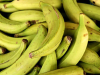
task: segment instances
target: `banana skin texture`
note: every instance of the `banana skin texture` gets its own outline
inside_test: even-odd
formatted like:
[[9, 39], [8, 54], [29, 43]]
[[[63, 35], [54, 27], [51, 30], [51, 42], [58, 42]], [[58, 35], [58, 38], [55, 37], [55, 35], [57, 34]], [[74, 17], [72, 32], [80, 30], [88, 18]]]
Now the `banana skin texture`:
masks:
[[70, 67], [66, 67], [59, 69], [48, 72], [40, 74], [38, 75], [84, 75], [84, 72], [82, 68], [78, 66], [68, 66]]
[[0, 69], [9, 67], [11, 65], [20, 58], [21, 55], [25, 50], [27, 46], [28, 41], [25, 39], [23, 39], [21, 45], [20, 43], [20, 47], [17, 49], [11, 52], [1, 55], [0, 56], [1, 60], [0, 58]]
[[47, 34], [47, 30], [44, 26], [40, 25], [38, 29], [38, 31], [36, 35], [33, 39], [28, 47], [22, 55], [14, 64], [9, 67], [5, 69], [0, 72], [0, 75], [25, 75], [26, 74], [37, 64], [41, 57], [31, 59], [30, 57], [29, 59], [29, 53], [34, 49], [35, 50], [40, 47], [40, 46], [42, 42], [46, 36]]
[[88, 32], [86, 28], [84, 20], [85, 18], [84, 19], [84, 15], [85, 14], [81, 13], [79, 19], [80, 17], [80, 22], [77, 30], [74, 35], [72, 43], [70, 46], [69, 50], [68, 51], [60, 60], [58, 64], [59, 69], [60, 68], [69, 66], [74, 65], [76, 65], [80, 60], [85, 52], [88, 42]]
[[[46, 37], [42, 43], [41, 47], [38, 49], [36, 50], [38, 51], [34, 51], [30, 52], [29, 57], [30, 55], [30, 58], [34, 57], [38, 57], [45, 56], [51, 53], [56, 50], [56, 49], [59, 45], [62, 39], [64, 33], [65, 27], [65, 23], [63, 18], [61, 14], [58, 10], [58, 9], [47, 3], [41, 2], [40, 1], [40, 5], [44, 15], [47, 23], [48, 25], [48, 33]], [[53, 19], [52, 17], [53, 15]]]

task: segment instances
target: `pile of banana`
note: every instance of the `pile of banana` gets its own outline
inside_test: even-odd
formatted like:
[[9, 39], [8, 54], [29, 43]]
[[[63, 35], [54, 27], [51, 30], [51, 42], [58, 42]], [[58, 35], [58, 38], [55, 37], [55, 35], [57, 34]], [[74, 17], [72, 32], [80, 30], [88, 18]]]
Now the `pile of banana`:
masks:
[[99, 55], [100, 47], [100, 28], [96, 21], [100, 21], [100, 16], [99, 18], [100, 12], [100, 2], [97, 2], [97, 0], [90, 0], [91, 3], [94, 3], [92, 4], [86, 3], [81, 2], [81, 0], [33, 0], [0, 0], [0, 75], [85, 75], [100, 74], [100, 59]]

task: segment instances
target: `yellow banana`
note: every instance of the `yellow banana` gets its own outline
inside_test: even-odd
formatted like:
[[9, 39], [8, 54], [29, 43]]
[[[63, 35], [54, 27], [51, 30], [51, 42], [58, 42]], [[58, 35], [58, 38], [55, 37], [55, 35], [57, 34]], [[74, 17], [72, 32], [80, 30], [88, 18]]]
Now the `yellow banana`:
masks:
[[62, 4], [61, 0], [28, 0], [30, 1], [26, 0], [21, 0], [19, 1], [15, 0], [13, 1], [8, 5], [6, 5], [6, 7], [13, 6], [18, 9], [20, 10], [27, 9], [41, 9], [39, 5], [39, 2], [42, 1], [46, 3], [48, 3], [53, 6], [57, 8], [61, 8]]
[[[65, 22], [65, 29], [66, 27], [64, 35], [69, 35], [73, 37], [74, 34], [77, 29], [79, 24], [77, 24], [70, 22]], [[87, 26], [86, 27], [88, 31], [88, 35], [89, 35], [88, 41], [95, 41], [100, 42], [100, 38], [99, 40], [100, 36], [100, 32], [97, 31]]]
[[90, 0], [91, 3], [97, 6], [100, 6], [100, 0]]
[[29, 53], [33, 50], [34, 50], [38, 49], [41, 45], [42, 41], [43, 41], [47, 34], [47, 31], [45, 27], [41, 25], [40, 27], [39, 25], [38, 31], [36, 35], [33, 39], [28, 47], [22, 55], [14, 64], [9, 67], [5, 69], [0, 72], [0, 75], [25, 75], [37, 64], [41, 57], [31, 59], [30, 57], [29, 59]]
[[16, 44], [20, 44], [22, 41], [22, 39], [27, 39], [28, 41], [28, 45], [34, 37], [35, 37], [36, 33], [33, 34], [28, 36], [20, 37], [13, 37], [6, 34], [2, 32], [0, 32], [0, 40], [2, 40], [9, 43]]
[[14, 35], [18, 37], [19, 36], [23, 36], [32, 35], [36, 33], [37, 31], [38, 26], [41, 25], [45, 26], [47, 29], [47, 23], [45, 21], [44, 23], [40, 23], [32, 25], [23, 31], [19, 33], [18, 33]]
[[82, 68], [83, 68], [84, 71], [89, 74], [98, 74], [99, 75], [100, 73], [100, 69], [99, 69], [95, 66], [94, 65], [83, 62], [79, 62], [78, 65], [79, 66]]
[[19, 48], [11, 52], [1, 55], [0, 56], [0, 69], [9, 67], [11, 65], [17, 61], [20, 57], [24, 50], [26, 49], [28, 41], [25, 39], [23, 39], [21, 44]]
[[42, 11], [36, 10], [20, 10], [22, 11], [17, 11], [10, 14], [9, 17], [10, 20], [19, 21], [35, 21], [36, 23], [45, 22], [45, 19]]
[[[16, 8], [12, 6], [13, 7], [6, 8], [4, 7], [6, 3], [7, 4], [11, 2], [0, 2], [0, 11], [8, 13], [14, 12], [19, 10], [17, 9]], [[1, 1], [2, 0], [0, 0], [0, 1]]]
[[[77, 0], [62, 0], [63, 6], [64, 9], [66, 14], [71, 21], [75, 23], [79, 23], [79, 17], [80, 13], [83, 13], [81, 9], [79, 7], [77, 3]], [[94, 21], [87, 16], [85, 14], [85, 25], [89, 27], [94, 29], [95, 30], [100, 31], [100, 28], [96, 25]]]
[[71, 45], [67, 53], [63, 56], [59, 62], [58, 66], [59, 68], [68, 66], [75, 65], [79, 62], [83, 55], [86, 49], [88, 42], [88, 32], [86, 28], [84, 20], [85, 19], [84, 16], [86, 16], [82, 13], [81, 13], [79, 18], [80, 20], [80, 22], [78, 28], [75, 33], [73, 37], [73, 40]]
[[47, 72], [54, 70], [58, 69], [57, 68], [57, 59], [55, 51], [51, 53], [52, 54], [47, 55], [45, 60], [40, 70], [39, 74]]
[[38, 75], [84, 75], [84, 72], [82, 68], [78, 66], [71, 66], [67, 67], [55, 70], [48, 72], [40, 74]]
[[63, 18], [61, 14], [57, 9], [58, 8], [56, 8], [49, 4], [44, 2], [40, 2], [40, 5], [46, 20], [48, 27], [48, 33], [46, 37], [42, 43], [41, 47], [38, 49], [36, 50], [38, 51], [34, 51], [30, 52], [29, 56], [31, 57], [29, 58], [36, 57], [45, 56], [51, 53], [56, 50], [56, 49], [59, 45], [62, 39], [64, 33], [65, 27], [65, 23]]
[[80, 8], [84, 13], [85, 14], [92, 19], [100, 21], [100, 16], [99, 18], [100, 14], [99, 15], [100, 11], [100, 7], [88, 4], [84, 3], [78, 3], [78, 4]]
[[0, 13], [0, 30], [10, 34], [13, 34], [18, 33], [22, 31], [30, 26], [30, 22], [29, 21], [25, 22], [13, 21], [6, 18], [2, 15]]

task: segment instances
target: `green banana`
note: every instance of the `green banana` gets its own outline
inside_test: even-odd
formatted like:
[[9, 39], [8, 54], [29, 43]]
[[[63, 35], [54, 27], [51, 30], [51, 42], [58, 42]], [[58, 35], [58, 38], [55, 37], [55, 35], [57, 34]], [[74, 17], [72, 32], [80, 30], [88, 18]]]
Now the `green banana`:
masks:
[[83, 69], [86, 73], [93, 74], [98, 74], [99, 75], [100, 73], [100, 69], [99, 69], [95, 66], [94, 65], [83, 62], [79, 62], [78, 65], [79, 66], [82, 68], [83, 68]]
[[31, 35], [37, 32], [37, 29], [39, 25], [44, 25], [47, 29], [47, 23], [40, 23], [32, 25], [23, 31], [14, 35], [16, 36], [18, 37], [19, 36], [24, 36]]
[[1, 47], [0, 48], [0, 54], [5, 54], [7, 50], [5, 49], [7, 48]]
[[[72, 39], [70, 36], [64, 36], [64, 37], [61, 42], [59, 46], [58, 46], [56, 50], [56, 56], [58, 61], [61, 57], [63, 57], [63, 56], [66, 52], [67, 51], [69, 46], [70, 46]], [[40, 63], [38, 64], [42, 66], [44, 62], [45, 61], [47, 56], [45, 56], [41, 58], [39, 62]]]
[[52, 54], [47, 55], [45, 60], [39, 72], [39, 74], [47, 72], [54, 70], [58, 69], [57, 68], [57, 61], [56, 52], [55, 51], [51, 53]]
[[18, 38], [10, 36], [2, 32], [0, 32], [0, 40], [2, 40], [6, 42], [8, 42], [14, 44], [20, 44], [22, 41], [22, 39], [27, 39], [28, 41], [28, 45], [34, 37], [35, 37], [36, 33], [33, 34], [28, 36], [22, 37], [18, 37]]
[[63, 58], [63, 56], [67, 51], [72, 41], [72, 37], [68, 36], [64, 36], [64, 37], [61, 43], [56, 50], [57, 59], [59, 60], [62, 56]]
[[7, 8], [3, 7], [10, 2], [0, 2], [0, 11], [8, 13], [14, 12], [19, 10], [17, 9], [16, 8], [12, 6], [12, 7]]
[[26, 75], [38, 75], [39, 72], [41, 68], [40, 67], [36, 65], [31, 71], [29, 74]]
[[99, 69], [100, 69], [100, 58], [98, 54], [94, 51], [88, 48], [87, 48], [83, 56], [80, 61], [93, 65]]
[[71, 66], [67, 67], [55, 70], [48, 72], [40, 74], [38, 75], [84, 75], [84, 72], [82, 68], [78, 66]]
[[99, 52], [100, 50], [100, 42], [89, 42], [87, 46], [89, 48], [96, 52]]
[[15, 0], [13, 1], [8, 5], [5, 6], [7, 7], [14, 6], [16, 8], [20, 10], [27, 9], [37, 9], [41, 10], [40, 5], [39, 7], [39, 2], [44, 1], [42, 2], [48, 3], [53, 6], [57, 8], [61, 8], [62, 4], [61, 0], [49, 0], [51, 1], [47, 0], [28, 0], [30, 1], [26, 0], [21, 0], [19, 1]]
[[25, 75], [26, 74], [37, 64], [41, 57], [31, 59], [30, 57], [29, 59], [29, 53], [33, 50], [35, 50], [40, 47], [42, 42], [46, 36], [47, 35], [47, 31], [45, 27], [41, 25], [40, 25], [38, 29], [38, 31], [36, 35], [33, 39], [28, 47], [22, 55], [14, 64], [9, 67], [5, 69], [0, 72], [0, 75]]
[[100, 7], [91, 5], [90, 4], [82, 3], [78, 3], [78, 4], [80, 8], [84, 13], [85, 14], [92, 19], [100, 21], [100, 17], [98, 16], [100, 16], [99, 12], [100, 14]]
[[41, 47], [38, 49], [36, 50], [38, 51], [34, 51], [30, 52], [29, 56], [31, 57], [29, 58], [36, 57], [45, 56], [51, 53], [56, 50], [56, 49], [59, 45], [62, 39], [64, 33], [65, 27], [65, 23], [63, 18], [61, 14], [57, 9], [58, 8], [56, 8], [51, 5], [47, 3], [45, 3], [41, 1], [40, 4], [42, 10], [46, 20], [48, 27], [48, 33], [46, 37], [42, 43]]
[[22, 21], [20, 22], [25, 21], [35, 21], [36, 23], [45, 22], [46, 21], [44, 17], [43, 12], [38, 10], [20, 10], [22, 11], [17, 11], [10, 14], [9, 17], [10, 20], [18, 21]]
[[[79, 24], [77, 24], [70, 22], [65, 22], [65, 29], [66, 27], [64, 34], [64, 35], [68, 35], [73, 37], [74, 34], [77, 29]], [[95, 41], [100, 42], [100, 38], [99, 40], [100, 36], [100, 32], [97, 31], [87, 26], [86, 27], [88, 31], [88, 35], [89, 35], [88, 41]]]
[[100, 6], [100, 0], [90, 0], [91, 3], [97, 6]]
[[86, 16], [82, 13], [81, 13], [79, 18], [80, 22], [78, 27], [73, 37], [73, 40], [71, 45], [68, 51], [60, 60], [58, 66], [59, 68], [68, 66], [75, 65], [79, 62], [83, 55], [86, 49], [88, 42], [88, 32], [86, 28], [84, 20], [85, 19], [84, 16]]
[[2, 15], [0, 13], [0, 30], [10, 34], [13, 34], [18, 33], [22, 31], [30, 26], [30, 22], [29, 21], [25, 22], [13, 21], [6, 18]]
[[[79, 23], [79, 17], [80, 13], [83, 13], [81, 9], [79, 7], [76, 0], [62, 0], [64, 10], [66, 14], [71, 21], [75, 23]], [[93, 20], [89, 18], [89, 17], [85, 15], [85, 25], [89, 27], [94, 29], [95, 30], [100, 31], [100, 29]]]
[[15, 61], [17, 61], [20, 57], [23, 52], [23, 50], [24, 52], [27, 46], [28, 41], [25, 39], [23, 39], [21, 44], [19, 48], [11, 52], [1, 55], [0, 56], [0, 69], [9, 67], [11, 65], [15, 63]]

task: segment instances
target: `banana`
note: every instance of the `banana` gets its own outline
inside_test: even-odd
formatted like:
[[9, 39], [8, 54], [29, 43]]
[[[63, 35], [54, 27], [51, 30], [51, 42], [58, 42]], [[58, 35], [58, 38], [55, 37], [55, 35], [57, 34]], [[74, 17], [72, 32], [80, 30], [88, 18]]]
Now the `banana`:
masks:
[[36, 65], [31, 71], [29, 74], [26, 75], [38, 75], [39, 72], [41, 68], [39, 68], [41, 67]]
[[36, 33], [33, 34], [28, 36], [20, 37], [13, 37], [6, 34], [2, 32], [0, 32], [0, 39], [6, 42], [7, 42], [15, 44], [20, 44], [22, 41], [22, 39], [27, 39], [28, 41], [28, 45], [34, 37], [35, 37]]
[[0, 56], [0, 69], [9, 67], [11, 65], [16, 61], [17, 61], [23, 52], [23, 50], [24, 52], [27, 46], [28, 41], [25, 39], [23, 39], [21, 44], [19, 48], [11, 52], [1, 55]]
[[[64, 53], [65, 54], [69, 47], [71, 43], [72, 39], [70, 36], [64, 36], [64, 38], [62, 40], [60, 44], [55, 51], [56, 51], [56, 56], [58, 61], [62, 56], [63, 58]], [[42, 66], [44, 62], [45, 61], [47, 56], [45, 56], [41, 58], [39, 62], [39, 66], [40, 64]]]
[[36, 35], [33, 39], [28, 47], [22, 55], [14, 64], [9, 67], [5, 69], [0, 72], [0, 75], [25, 75], [37, 64], [41, 57], [31, 59], [30, 57], [29, 59], [29, 53], [33, 50], [35, 50], [40, 47], [42, 42], [46, 36], [47, 35], [47, 31], [45, 27], [41, 25], [40, 25], [38, 29], [38, 31]]
[[14, 35], [17, 37], [20, 36], [25, 36], [35, 34], [37, 31], [37, 29], [39, 25], [44, 25], [47, 29], [47, 23], [45, 21], [44, 23], [40, 23], [32, 25], [23, 31]]
[[57, 68], [57, 59], [55, 51], [51, 53], [52, 54], [47, 55], [45, 60], [39, 72], [39, 74], [47, 72], [54, 70], [58, 69]]
[[83, 68], [83, 69], [86, 73], [93, 74], [98, 74], [99, 75], [100, 73], [100, 68], [99, 70], [96, 66], [83, 62], [79, 62], [78, 65], [79, 66], [82, 68]]
[[20, 10], [22, 11], [17, 11], [10, 14], [9, 17], [10, 20], [18, 21], [22, 21], [20, 22], [25, 21], [35, 21], [36, 23], [45, 22], [46, 21], [44, 17], [43, 12], [38, 10]]
[[64, 36], [64, 37], [61, 43], [56, 50], [57, 60], [59, 60], [62, 56], [63, 58], [63, 56], [67, 51], [72, 41], [72, 37], [68, 36]]
[[10, 2], [0, 2], [0, 11], [8, 13], [14, 12], [19, 10], [17, 9], [16, 8], [12, 6], [12, 7], [7, 8], [3, 7]]
[[56, 49], [59, 45], [62, 39], [64, 33], [65, 27], [65, 23], [63, 18], [61, 14], [57, 9], [58, 8], [56, 8], [49, 4], [41, 1], [40, 4], [42, 10], [45, 17], [46, 21], [48, 25], [48, 33], [46, 37], [42, 43], [41, 47], [38, 49], [36, 50], [38, 51], [34, 51], [30, 52], [29, 56], [31, 57], [29, 58], [36, 57], [45, 56], [51, 53], [56, 50]]
[[100, 21], [100, 16], [99, 18], [100, 14], [99, 15], [100, 11], [100, 7], [88, 4], [84, 3], [78, 3], [78, 4], [80, 8], [84, 13], [85, 14], [92, 19]]
[[29, 21], [25, 22], [13, 21], [6, 18], [2, 15], [0, 13], [0, 30], [10, 34], [13, 34], [18, 33], [24, 30], [30, 26], [30, 22]]
[[[70, 22], [65, 22], [65, 29], [66, 27], [64, 34], [64, 35], [68, 35], [72, 37], [73, 37], [74, 34], [77, 29], [79, 24], [77, 24]], [[100, 36], [100, 32], [97, 31], [87, 26], [86, 27], [88, 31], [88, 37], [89, 35], [88, 41], [93, 41], [100, 42], [100, 38], [99, 40]]]
[[0, 48], [0, 54], [5, 54], [7, 50], [5, 49], [7, 48], [1, 47]]
[[62, 3], [61, 0], [49, 0], [51, 1], [45, 0], [28, 0], [30, 1], [26, 0], [21, 0], [19, 1], [15, 0], [13, 1], [8, 5], [6, 5], [6, 8], [12, 6], [13, 6], [18, 9], [20, 10], [27, 9], [36, 9], [41, 10], [40, 5], [39, 7], [39, 2], [42, 1], [46, 3], [48, 3], [53, 6], [59, 9], [62, 7]]
[[94, 51], [88, 48], [87, 48], [83, 56], [80, 61], [93, 65], [99, 69], [100, 69], [100, 58], [98, 54]]
[[[62, 0], [64, 10], [66, 14], [71, 21], [75, 23], [79, 23], [79, 17], [80, 13], [83, 13], [81, 9], [79, 7], [76, 1], [77, 0]], [[93, 20], [89, 18], [89, 17], [85, 15], [85, 25], [89, 27], [94, 29], [95, 30], [100, 31], [100, 29]]]
[[100, 6], [100, 0], [90, 0], [90, 1], [93, 5]]
[[96, 52], [99, 52], [100, 50], [100, 42], [89, 42], [87, 46], [87, 47]]
[[58, 66], [59, 68], [68, 66], [75, 65], [79, 62], [85, 52], [88, 42], [88, 32], [86, 28], [84, 20], [85, 18], [84, 19], [85, 15], [82, 13], [81, 13], [79, 18], [80, 22], [78, 27], [73, 37], [73, 40], [71, 45], [67, 53], [63, 56], [59, 62]]
[[48, 72], [40, 74], [38, 75], [84, 75], [84, 73], [82, 72], [84, 72], [82, 68], [78, 66], [71, 66], [67, 67], [55, 70]]

